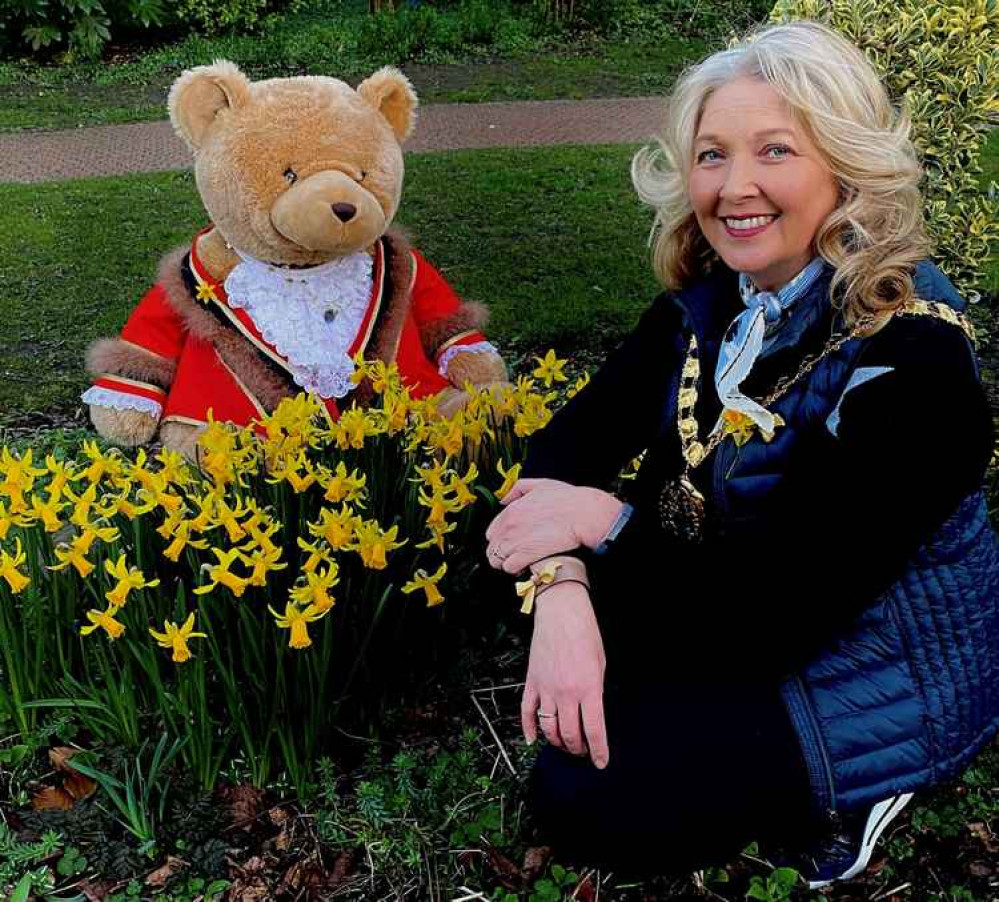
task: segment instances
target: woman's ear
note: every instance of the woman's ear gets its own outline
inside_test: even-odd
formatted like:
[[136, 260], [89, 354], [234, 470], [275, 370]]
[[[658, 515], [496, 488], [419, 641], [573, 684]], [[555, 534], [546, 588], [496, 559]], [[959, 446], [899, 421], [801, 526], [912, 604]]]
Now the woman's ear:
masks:
[[410, 135], [415, 125], [418, 102], [416, 94], [411, 83], [397, 68], [387, 66], [374, 73], [357, 87], [358, 94], [379, 112], [390, 124], [400, 143], [404, 142]]
[[220, 113], [246, 105], [250, 97], [250, 82], [234, 63], [223, 60], [219, 60], [209, 66], [196, 67], [183, 73], [172, 86], [168, 99], [168, 108], [171, 121], [177, 133], [194, 152], [204, 143], [205, 137]]

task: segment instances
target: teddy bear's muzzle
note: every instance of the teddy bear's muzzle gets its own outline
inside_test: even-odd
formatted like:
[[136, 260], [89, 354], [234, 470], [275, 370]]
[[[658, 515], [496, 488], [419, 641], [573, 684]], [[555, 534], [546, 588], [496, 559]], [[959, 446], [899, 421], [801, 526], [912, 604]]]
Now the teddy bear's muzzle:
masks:
[[271, 210], [271, 223], [280, 234], [307, 250], [337, 256], [349, 254], [370, 246], [387, 228], [386, 214], [373, 194], [344, 173], [331, 169], [311, 175], [295, 183], [278, 197]]

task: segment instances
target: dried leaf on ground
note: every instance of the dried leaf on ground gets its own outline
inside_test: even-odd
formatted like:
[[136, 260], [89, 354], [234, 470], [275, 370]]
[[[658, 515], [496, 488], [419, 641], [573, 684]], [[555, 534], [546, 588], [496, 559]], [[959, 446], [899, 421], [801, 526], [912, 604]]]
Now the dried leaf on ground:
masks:
[[188, 867], [188, 862], [178, 857], [172, 856], [168, 856], [165, 864], [150, 873], [146, 878], [145, 882], [148, 886], [155, 887], [163, 887], [176, 874]]
[[596, 902], [597, 896], [597, 883], [591, 872], [583, 876], [573, 893], [572, 898], [581, 902]]
[[35, 794], [32, 800], [32, 809], [37, 810], [71, 810], [74, 804], [74, 799], [61, 787], [44, 787]]
[[519, 867], [507, 857], [491, 846], [487, 846], [485, 850], [488, 861], [500, 882], [504, 887], [512, 891], [517, 891], [521, 889], [524, 883], [524, 877]]
[[523, 879], [528, 883], [533, 883], [536, 878], [540, 875], [551, 856], [553, 850], [548, 846], [529, 847], [525, 853], [522, 871]]
[[229, 810], [233, 825], [239, 827], [247, 827], [259, 814], [263, 806], [265, 791], [246, 784], [241, 784], [236, 786], [224, 788], [220, 793]]
[[326, 882], [327, 889], [334, 889], [354, 874], [357, 854], [356, 850], [350, 850], [339, 853], [336, 858]]

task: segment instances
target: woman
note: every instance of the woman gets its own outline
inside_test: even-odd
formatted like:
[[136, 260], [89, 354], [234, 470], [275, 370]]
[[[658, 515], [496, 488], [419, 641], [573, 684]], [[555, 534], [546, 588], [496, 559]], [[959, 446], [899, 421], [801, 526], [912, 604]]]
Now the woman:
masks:
[[[533, 774], [536, 813], [554, 842], [590, 861], [645, 872], [696, 868], [732, 855], [753, 838], [815, 846], [798, 864], [816, 886], [861, 872], [878, 837], [915, 789], [956, 774], [999, 727], [999, 556], [980, 489], [994, 439], [961, 298], [927, 257], [914, 150], [875, 73], [857, 49], [823, 25], [802, 22], [767, 29], [685, 73], [673, 93], [663, 147], [637, 155], [632, 172], [639, 195], [656, 208], [654, 267], [667, 288], [586, 388], [533, 440], [523, 474], [487, 533], [489, 562], [511, 574], [531, 567], [536, 618], [522, 708], [524, 735], [548, 738]], [[609, 491], [618, 472], [644, 451], [638, 473], [620, 499]]]

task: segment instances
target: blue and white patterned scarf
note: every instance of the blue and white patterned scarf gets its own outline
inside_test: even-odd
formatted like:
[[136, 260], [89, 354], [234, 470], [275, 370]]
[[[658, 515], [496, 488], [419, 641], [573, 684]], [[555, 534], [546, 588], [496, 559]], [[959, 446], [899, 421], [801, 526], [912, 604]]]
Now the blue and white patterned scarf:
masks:
[[759, 291], [747, 275], [739, 274], [740, 293], [747, 309], [736, 318], [729, 327], [721, 346], [715, 373], [716, 390], [724, 409], [733, 409], [744, 413], [765, 433], [773, 433], [775, 426], [773, 414], [741, 392], [741, 387], [761, 353], [786, 319], [786, 315], [794, 303], [806, 293], [824, 269], [823, 258], [816, 257], [797, 275], [776, 292]]

